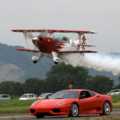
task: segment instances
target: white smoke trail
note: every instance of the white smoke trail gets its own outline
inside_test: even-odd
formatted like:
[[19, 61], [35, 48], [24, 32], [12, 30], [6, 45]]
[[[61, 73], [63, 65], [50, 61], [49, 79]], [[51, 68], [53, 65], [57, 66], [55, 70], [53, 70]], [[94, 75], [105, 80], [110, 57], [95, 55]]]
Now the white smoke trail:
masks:
[[97, 53], [90, 54], [90, 53], [82, 55], [77, 53], [74, 53], [63, 55], [61, 57], [66, 64], [70, 64], [74, 66], [87, 66], [85, 67], [96, 69], [96, 70], [111, 71], [114, 73], [112, 74], [119, 74], [120, 72], [120, 57], [113, 57], [110, 55], [97, 54]]

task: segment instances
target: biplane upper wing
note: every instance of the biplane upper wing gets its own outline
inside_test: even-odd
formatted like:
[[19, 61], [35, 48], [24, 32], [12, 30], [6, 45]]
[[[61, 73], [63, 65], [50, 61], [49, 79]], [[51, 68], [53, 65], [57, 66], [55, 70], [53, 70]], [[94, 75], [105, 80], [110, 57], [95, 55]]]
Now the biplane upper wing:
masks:
[[52, 33], [56, 32], [69, 33], [86, 33], [87, 35], [87, 33], [91, 34], [95, 34], [97, 32], [91, 31], [86, 31], [72, 30], [61, 30], [47, 29], [14, 29], [11, 31], [16, 32], [45, 32]]

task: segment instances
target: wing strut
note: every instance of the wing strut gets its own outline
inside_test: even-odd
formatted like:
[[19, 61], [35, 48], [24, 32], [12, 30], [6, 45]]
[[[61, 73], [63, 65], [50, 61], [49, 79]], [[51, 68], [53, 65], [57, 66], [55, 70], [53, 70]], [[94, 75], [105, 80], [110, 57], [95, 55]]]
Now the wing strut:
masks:
[[27, 37], [27, 32], [25, 30], [23, 33], [25, 37], [26, 45], [27, 49], [29, 49], [27, 38], [26, 35]]

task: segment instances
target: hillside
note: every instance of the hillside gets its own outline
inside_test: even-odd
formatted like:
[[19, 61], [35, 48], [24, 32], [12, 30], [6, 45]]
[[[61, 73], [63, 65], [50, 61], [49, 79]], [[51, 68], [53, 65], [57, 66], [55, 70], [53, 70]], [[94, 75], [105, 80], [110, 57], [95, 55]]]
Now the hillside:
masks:
[[42, 60], [36, 64], [33, 64], [32, 59], [31, 61], [32, 53], [25, 52], [14, 50], [18, 47], [21, 47], [19, 46], [14, 46], [16, 47], [5, 45], [7, 44], [0, 44], [0, 81], [11, 80], [22, 82], [26, 81], [25, 80], [25, 79], [30, 78], [41, 78], [41, 79], [45, 78], [45, 75], [46, 73], [50, 68], [53, 63], [52, 60], [49, 59], [44, 57], [44, 58], [40, 59]]
[[[19, 46], [9, 46], [5, 44], [1, 44], [0, 42], [0, 82], [3, 81], [7, 81], [11, 80], [16, 81], [23, 82], [28, 78], [37, 78], [44, 79], [46, 77], [46, 73], [51, 67], [54, 63], [53, 62], [51, 59], [45, 57], [41, 59], [41, 61], [34, 65], [31, 59], [33, 53], [26, 52], [20, 51], [15, 50], [15, 49], [21, 47]], [[89, 70], [89, 74], [93, 76], [99, 75], [103, 75], [112, 78], [110, 79], [114, 79], [116, 84], [118, 83], [118, 76], [120, 75], [113, 75], [112, 72], [98, 71], [97, 71], [93, 69], [87, 68]], [[120, 56], [120, 53], [110, 53], [113, 57]]]

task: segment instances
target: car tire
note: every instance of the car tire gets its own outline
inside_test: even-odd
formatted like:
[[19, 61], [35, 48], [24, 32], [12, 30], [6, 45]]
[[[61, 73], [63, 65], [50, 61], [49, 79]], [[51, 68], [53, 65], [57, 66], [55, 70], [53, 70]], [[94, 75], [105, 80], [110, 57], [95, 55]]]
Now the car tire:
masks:
[[105, 102], [103, 106], [103, 113], [99, 115], [109, 115], [111, 111], [111, 106], [109, 102]]
[[77, 117], [78, 115], [79, 109], [77, 104], [75, 103], [73, 103], [70, 108], [70, 115], [69, 116], [73, 117]]
[[41, 114], [36, 114], [36, 116], [35, 114], [36, 118], [43, 118], [45, 116]]

